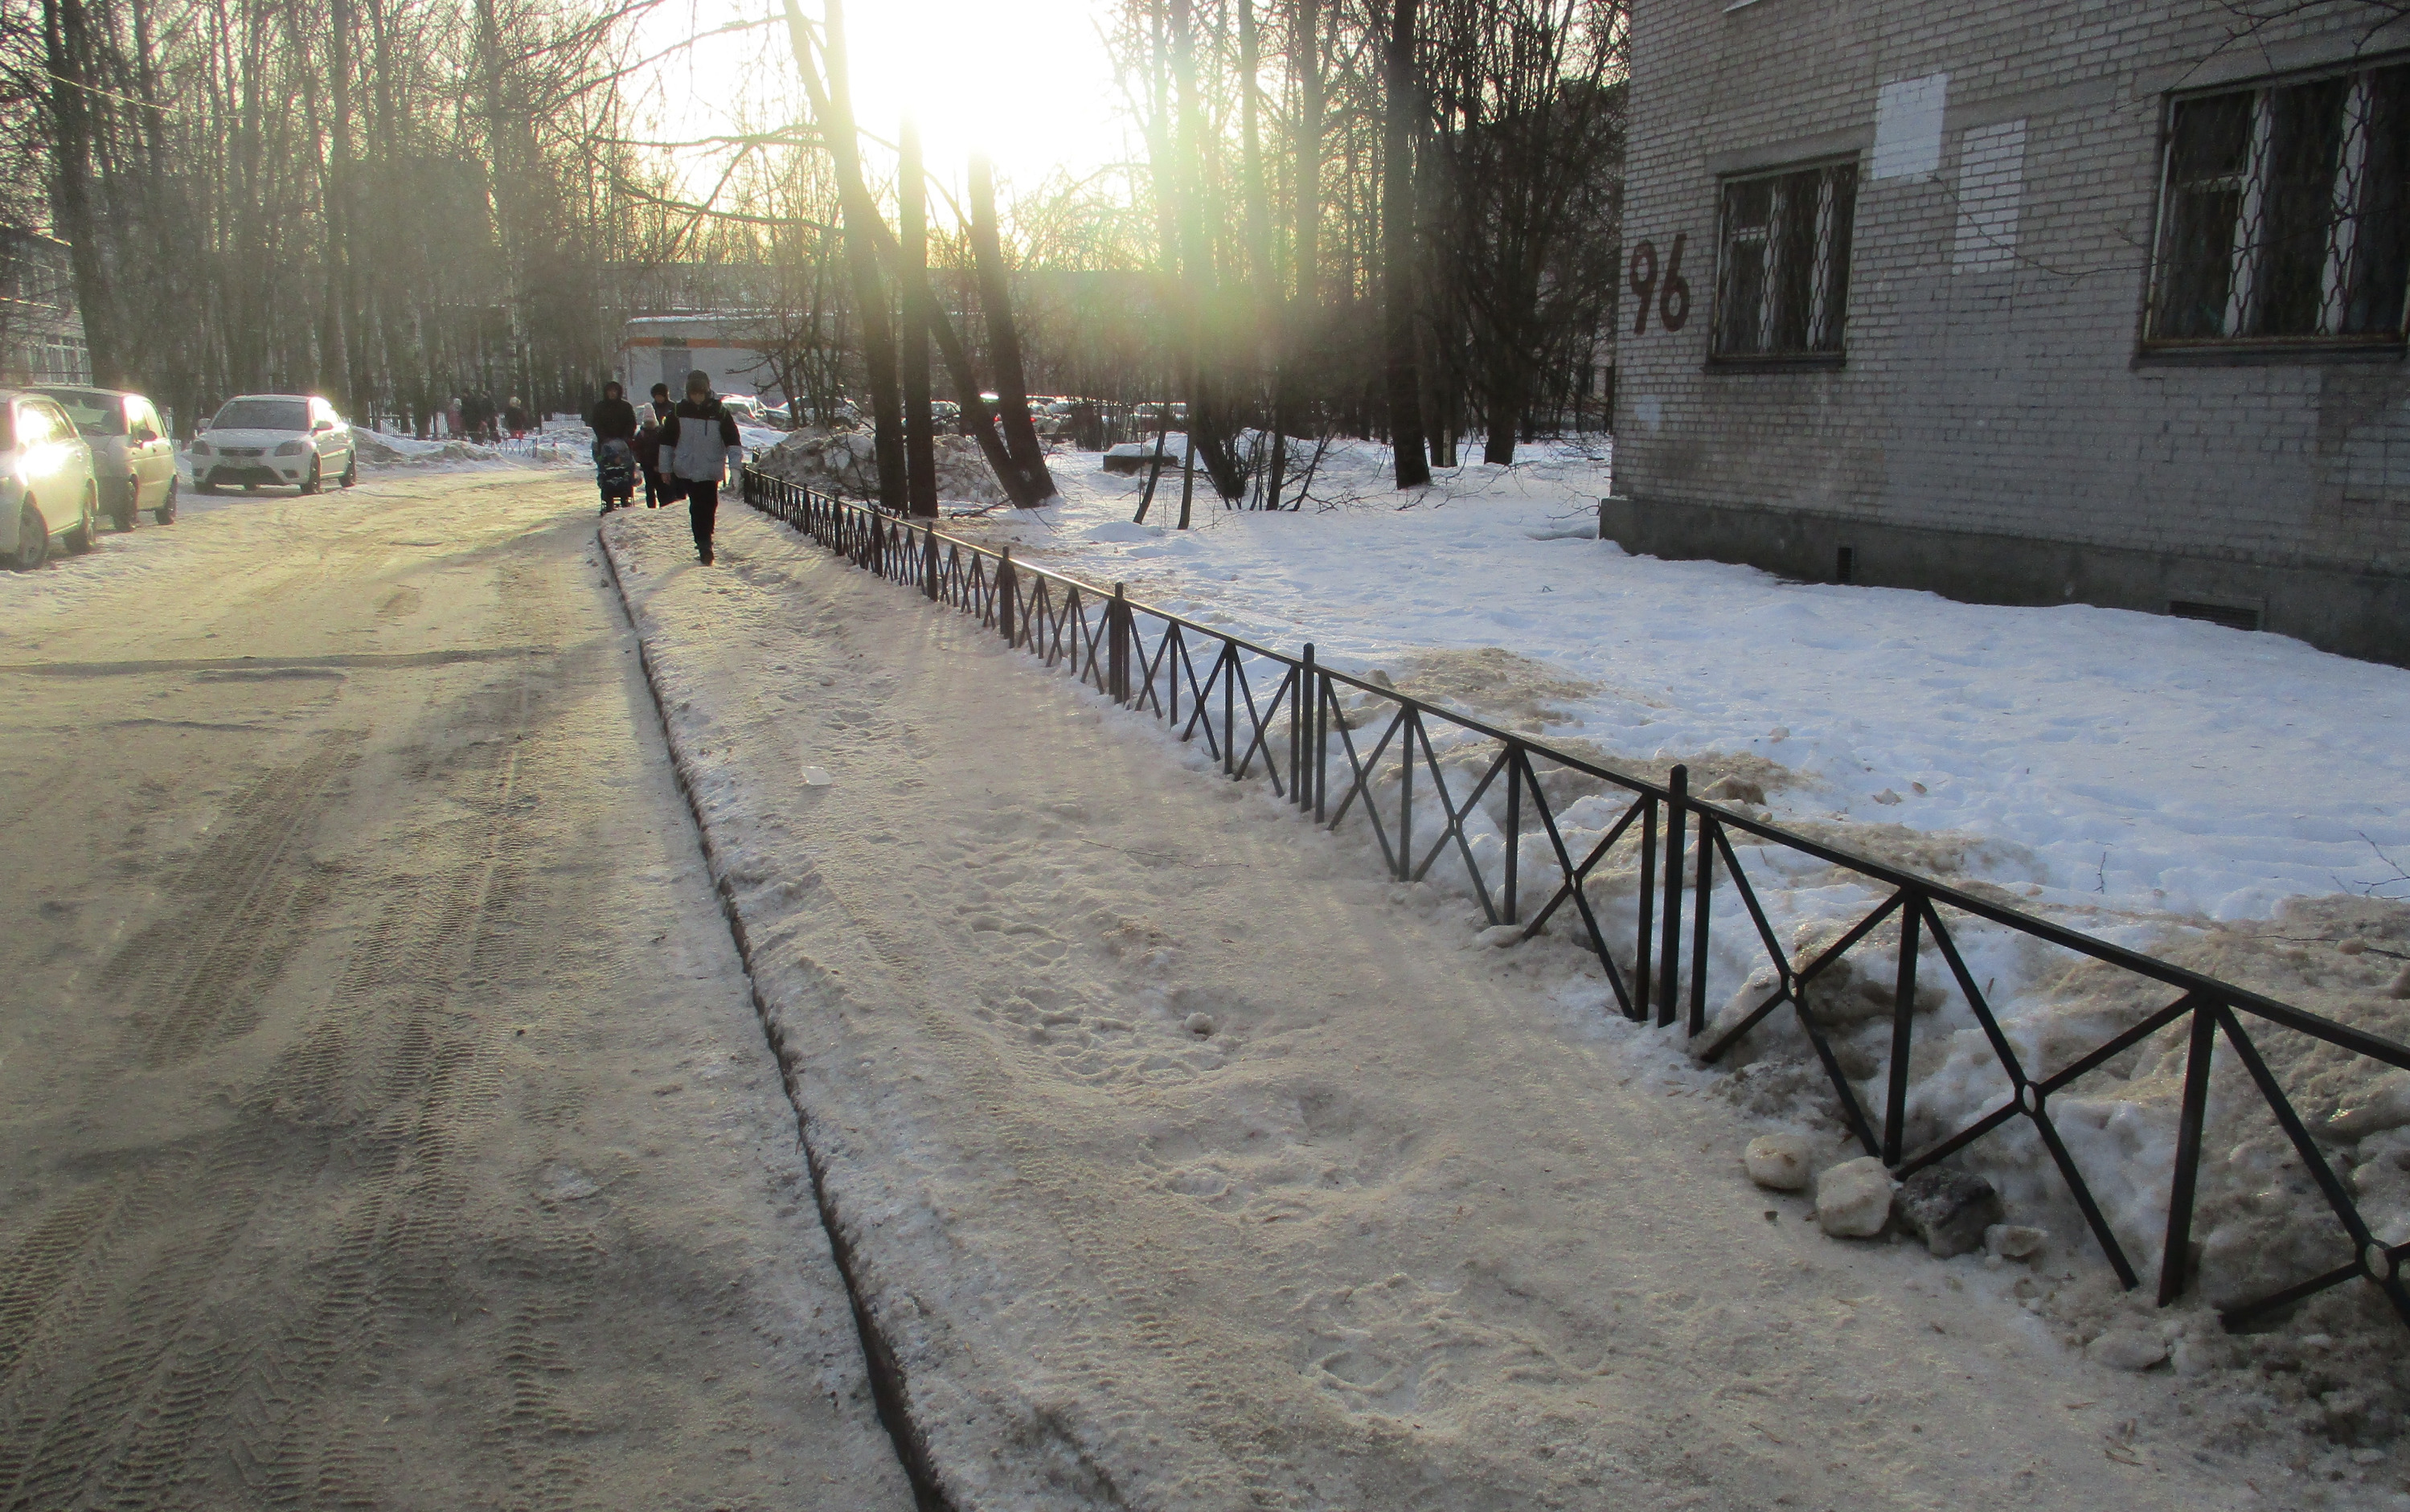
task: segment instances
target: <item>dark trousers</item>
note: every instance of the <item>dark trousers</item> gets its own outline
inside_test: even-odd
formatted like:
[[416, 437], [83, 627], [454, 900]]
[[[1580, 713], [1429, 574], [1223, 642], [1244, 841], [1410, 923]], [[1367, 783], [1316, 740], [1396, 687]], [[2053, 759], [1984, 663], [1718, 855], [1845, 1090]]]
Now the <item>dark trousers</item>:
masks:
[[641, 466], [647, 507], [658, 507], [662, 490], [661, 476], [656, 469], [650, 466]]
[[706, 551], [710, 548], [716, 521], [717, 499], [719, 485], [711, 482], [689, 481], [687, 485], [691, 531], [698, 551]]

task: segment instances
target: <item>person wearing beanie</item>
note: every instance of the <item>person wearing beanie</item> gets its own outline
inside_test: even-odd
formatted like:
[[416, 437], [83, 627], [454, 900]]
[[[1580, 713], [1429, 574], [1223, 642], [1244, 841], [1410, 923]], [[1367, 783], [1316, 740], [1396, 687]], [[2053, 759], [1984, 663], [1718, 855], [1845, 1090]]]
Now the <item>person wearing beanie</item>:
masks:
[[704, 565], [714, 564], [713, 539], [719, 489], [733, 466], [742, 466], [742, 444], [737, 424], [712, 391], [708, 375], [699, 369], [689, 373], [684, 396], [661, 425], [661, 443], [665, 470], [685, 484], [690, 510], [690, 525], [700, 561]]

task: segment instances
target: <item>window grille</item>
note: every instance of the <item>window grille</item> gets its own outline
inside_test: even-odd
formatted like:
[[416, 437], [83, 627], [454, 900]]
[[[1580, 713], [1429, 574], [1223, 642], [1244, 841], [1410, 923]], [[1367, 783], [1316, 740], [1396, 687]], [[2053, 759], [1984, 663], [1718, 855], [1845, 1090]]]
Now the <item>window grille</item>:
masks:
[[1720, 268], [1712, 348], [1714, 357], [1730, 359], [1775, 358], [1837, 360], [1841, 357], [1857, 168], [1852, 160], [1725, 180], [1721, 186]]
[[2405, 218], [2404, 180], [2410, 166], [2410, 65], [2399, 65], [2179, 99], [2173, 108], [2166, 153], [2156, 275], [2144, 337], [2150, 344], [2272, 343], [2394, 344], [2402, 342], [2405, 277], [2410, 271], [2410, 218]]

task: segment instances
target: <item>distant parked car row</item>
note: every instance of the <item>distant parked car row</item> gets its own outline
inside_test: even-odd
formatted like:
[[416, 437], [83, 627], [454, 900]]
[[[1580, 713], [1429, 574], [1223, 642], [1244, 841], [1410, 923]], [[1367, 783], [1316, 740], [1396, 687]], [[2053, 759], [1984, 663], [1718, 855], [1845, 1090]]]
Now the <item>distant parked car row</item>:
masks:
[[[78, 553], [92, 549], [104, 514], [122, 531], [132, 531], [144, 512], [164, 526], [177, 518], [180, 475], [174, 445], [152, 402], [140, 394], [85, 386], [50, 385], [0, 391], [0, 556], [20, 571], [39, 567], [54, 541]], [[195, 486], [203, 494], [227, 487], [293, 487], [303, 494], [317, 493], [330, 477], [347, 488], [357, 480], [357, 456], [349, 426], [326, 400], [310, 396], [254, 395], [228, 400], [186, 449]]]

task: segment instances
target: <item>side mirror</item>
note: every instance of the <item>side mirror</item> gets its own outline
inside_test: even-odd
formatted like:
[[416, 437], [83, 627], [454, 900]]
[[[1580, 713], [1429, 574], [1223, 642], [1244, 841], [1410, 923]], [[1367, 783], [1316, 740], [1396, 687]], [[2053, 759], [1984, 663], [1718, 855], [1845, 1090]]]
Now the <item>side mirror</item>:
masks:
[[312, 433], [317, 433], [330, 431], [333, 428], [333, 422], [320, 418], [312, 427]]

